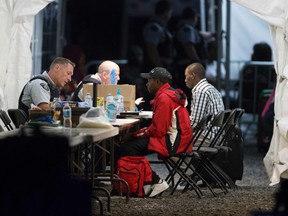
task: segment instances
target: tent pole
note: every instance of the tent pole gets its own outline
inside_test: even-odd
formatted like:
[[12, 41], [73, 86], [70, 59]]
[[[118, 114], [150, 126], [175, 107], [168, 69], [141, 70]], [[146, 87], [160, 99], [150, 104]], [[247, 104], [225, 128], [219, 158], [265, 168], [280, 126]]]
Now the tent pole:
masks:
[[205, 0], [201, 0], [200, 3], [200, 10], [201, 20], [200, 18], [201, 24], [201, 31], [206, 31], [206, 11], [205, 4]]
[[[225, 88], [226, 95], [230, 96], [231, 85], [230, 84], [230, 40], [231, 22], [230, 20], [231, 16], [231, 4], [230, 0], [227, 0], [226, 3], [226, 42], [225, 61], [225, 68], [226, 72], [225, 83], [226, 83]], [[225, 107], [230, 107], [230, 97], [225, 97]]]
[[217, 54], [217, 89], [220, 90], [221, 88], [221, 69], [222, 51], [223, 50], [222, 43], [222, 0], [218, 0], [217, 5], [217, 45], [218, 49]]

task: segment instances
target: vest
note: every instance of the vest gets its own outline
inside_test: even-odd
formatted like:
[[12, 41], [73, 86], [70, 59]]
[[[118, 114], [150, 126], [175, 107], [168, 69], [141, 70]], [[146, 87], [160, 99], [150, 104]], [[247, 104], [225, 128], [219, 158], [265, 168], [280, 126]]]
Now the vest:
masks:
[[[46, 77], [42, 75], [38, 75], [30, 79], [29, 82], [34, 81], [32, 80], [40, 79], [46, 82], [47, 83], [50, 90], [50, 102], [52, 102], [55, 96], [57, 99], [60, 95], [60, 92], [58, 88], [56, 88], [49, 83]], [[19, 98], [18, 103], [18, 108], [23, 110], [27, 115], [28, 116], [29, 116], [29, 112], [28, 111], [30, 107], [26, 106], [22, 101], [23, 93], [24, 95], [24, 90], [27, 84], [26, 84], [22, 90], [22, 91]]]

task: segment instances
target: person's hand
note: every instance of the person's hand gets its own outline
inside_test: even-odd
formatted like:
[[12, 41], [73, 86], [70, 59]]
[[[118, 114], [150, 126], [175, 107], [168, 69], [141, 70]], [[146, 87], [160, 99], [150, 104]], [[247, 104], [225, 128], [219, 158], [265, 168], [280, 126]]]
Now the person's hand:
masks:
[[146, 127], [143, 128], [133, 133], [133, 137], [138, 138], [145, 138], [149, 137], [148, 130], [148, 128]]

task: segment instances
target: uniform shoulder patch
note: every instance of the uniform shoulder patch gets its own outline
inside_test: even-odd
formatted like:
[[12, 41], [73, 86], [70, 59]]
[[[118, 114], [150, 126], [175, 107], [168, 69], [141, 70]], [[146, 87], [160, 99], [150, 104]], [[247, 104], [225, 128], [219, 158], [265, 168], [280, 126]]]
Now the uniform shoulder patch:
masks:
[[40, 84], [44, 90], [45, 89], [47, 91], [51, 90], [50, 89], [47, 83], [40, 83]]

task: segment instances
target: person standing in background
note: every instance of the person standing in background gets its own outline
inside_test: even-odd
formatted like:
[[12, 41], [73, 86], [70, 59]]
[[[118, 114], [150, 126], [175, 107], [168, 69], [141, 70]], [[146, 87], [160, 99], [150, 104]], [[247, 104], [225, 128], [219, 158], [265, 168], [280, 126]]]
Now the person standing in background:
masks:
[[145, 56], [145, 66], [146, 66], [145, 70], [148, 71], [155, 67], [164, 67], [171, 71], [173, 63], [174, 52], [173, 45], [173, 37], [170, 31], [168, 30], [167, 25], [172, 15], [172, 7], [170, 1], [166, 0], [160, 0], [155, 4], [154, 12], [155, 16], [149, 20], [146, 24], [143, 29], [143, 33]]
[[[272, 62], [272, 49], [268, 43], [264, 42], [260, 42], [253, 45], [253, 52], [251, 55], [251, 59], [252, 63], [256, 60], [256, 64], [245, 64], [241, 71], [242, 81], [242, 86], [243, 86], [241, 94], [242, 106], [245, 110], [245, 113], [254, 113], [254, 112], [258, 114], [258, 110], [255, 106], [254, 100], [258, 105], [259, 101], [259, 96], [262, 90], [274, 87], [273, 83], [275, 82], [275, 74], [274, 68], [268, 65], [263, 64], [263, 65], [257, 63], [257, 62], [262, 61]], [[236, 83], [236, 87], [240, 89], [240, 82]], [[253, 91], [254, 87], [256, 90], [255, 95]], [[253, 96], [256, 95], [256, 97]]]
[[[207, 40], [211, 38], [213, 34], [209, 32], [202, 32], [198, 29], [199, 17], [197, 12], [193, 9], [189, 7], [185, 7], [182, 12], [181, 17], [176, 26], [175, 33], [175, 46], [177, 53], [176, 57], [174, 78], [177, 85], [177, 87], [181, 88], [185, 93], [187, 97], [191, 97], [191, 91], [187, 87], [183, 81], [185, 78], [183, 72], [188, 65], [192, 63], [196, 63], [197, 62], [206, 65], [207, 59], [207, 45], [206, 47]], [[190, 106], [190, 100], [187, 105]]]
[[[168, 70], [173, 74], [174, 67], [174, 63], [175, 51], [173, 41], [173, 36], [168, 28], [168, 24], [172, 16], [173, 9], [170, 0], [160, 0], [155, 4], [154, 11], [154, 16], [150, 18], [148, 22], [144, 26], [142, 31], [144, 44], [144, 64], [143, 71], [149, 71], [156, 67], [164, 67]], [[149, 92], [145, 91], [145, 99], [144, 110], [150, 110], [151, 108], [149, 101], [152, 100], [152, 96]]]

